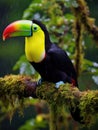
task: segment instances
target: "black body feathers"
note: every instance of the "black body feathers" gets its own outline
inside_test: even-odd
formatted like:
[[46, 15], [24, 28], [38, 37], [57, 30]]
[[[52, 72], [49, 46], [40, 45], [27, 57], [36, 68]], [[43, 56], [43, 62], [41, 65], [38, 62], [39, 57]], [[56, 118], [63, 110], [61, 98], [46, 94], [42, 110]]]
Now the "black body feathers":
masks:
[[[45, 36], [45, 47], [46, 55], [44, 59], [39, 63], [37, 63], [31, 62], [31, 63], [36, 70], [41, 76], [44, 81], [54, 82], [55, 83], [61, 81], [70, 83], [78, 87], [77, 78], [76, 72], [74, 67], [66, 52], [60, 48], [55, 44], [53, 44], [50, 40], [48, 32], [45, 26], [46, 25], [44, 25], [40, 22], [36, 20], [33, 20], [33, 22], [39, 25], [44, 32]], [[82, 117], [80, 115], [80, 110], [78, 109], [74, 111], [74, 110], [71, 106], [70, 110], [72, 117], [77, 121], [83, 123], [85, 122], [82, 122]]]
[[34, 67], [39, 73], [41, 76], [43, 80], [56, 83], [57, 82], [62, 81], [66, 83], [66, 82], [71, 83], [72, 83], [77, 86], [78, 86], [77, 80], [77, 76], [73, 65], [71, 61], [65, 51], [60, 48], [56, 45], [51, 42], [49, 36], [49, 34], [45, 26], [46, 25], [44, 25], [40, 22], [36, 20], [33, 20], [33, 22], [39, 25], [44, 32], [45, 34], [45, 46], [46, 56], [44, 60], [39, 63], [35, 63], [33, 62], [31, 63]]

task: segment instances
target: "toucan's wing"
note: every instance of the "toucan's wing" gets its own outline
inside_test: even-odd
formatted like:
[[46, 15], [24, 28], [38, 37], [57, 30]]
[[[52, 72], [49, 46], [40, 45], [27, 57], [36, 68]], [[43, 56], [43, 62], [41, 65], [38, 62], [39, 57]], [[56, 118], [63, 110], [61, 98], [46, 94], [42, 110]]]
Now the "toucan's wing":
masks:
[[67, 75], [75, 80], [77, 80], [77, 78], [76, 74], [75, 69], [71, 61], [65, 51], [60, 48], [54, 44], [52, 44], [50, 49], [49, 49], [48, 53], [51, 59], [52, 63], [53, 65], [54, 63], [54, 65], [57, 69], [66, 73]]

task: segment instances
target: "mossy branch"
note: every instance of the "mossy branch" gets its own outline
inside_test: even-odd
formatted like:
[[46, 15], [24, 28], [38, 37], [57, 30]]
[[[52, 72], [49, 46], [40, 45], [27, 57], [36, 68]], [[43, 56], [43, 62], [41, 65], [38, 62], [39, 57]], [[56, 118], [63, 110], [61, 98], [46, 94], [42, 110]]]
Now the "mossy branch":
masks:
[[79, 7], [72, 7], [72, 12], [73, 12], [75, 17], [77, 18], [78, 16], [79, 20], [80, 22], [81, 20], [81, 23], [84, 27], [84, 32], [82, 33], [86, 32], [90, 34], [92, 34], [93, 38], [96, 42], [97, 44], [98, 42], [98, 28], [95, 24], [95, 19], [90, 17], [90, 11], [88, 6], [85, 0], [77, 0], [78, 6]]
[[90, 15], [89, 7], [88, 6], [85, 0], [77, 0], [77, 2], [78, 6], [76, 7], [71, 7], [72, 11], [73, 15], [74, 13], [75, 18], [73, 26], [73, 32], [75, 40], [76, 45], [75, 54], [75, 67], [77, 72], [77, 76], [79, 76], [81, 74], [83, 67], [84, 52], [83, 37], [84, 34], [90, 34], [92, 36], [96, 43], [98, 43], [98, 28], [95, 24], [95, 19], [90, 17], [89, 15]]
[[[13, 75], [9, 75], [2, 78], [0, 78], [0, 99], [2, 100], [7, 97], [11, 98], [13, 95], [19, 98], [19, 99], [28, 97], [30, 96], [34, 98], [38, 98], [41, 99], [46, 100], [51, 107], [55, 106], [56, 109], [56, 106], [62, 106], [66, 107], [67, 106], [72, 113], [76, 112], [78, 109], [80, 112], [80, 117], [82, 117], [80, 121], [78, 121], [87, 124], [92, 122], [93, 117], [97, 117], [96, 116], [98, 113], [98, 90], [94, 90], [82, 91], [84, 92], [79, 91], [79, 89], [75, 87], [71, 87], [71, 86], [72, 85], [68, 84], [61, 85], [59, 89], [57, 89], [55, 88], [55, 84], [46, 82], [43, 83], [39, 86], [37, 86], [37, 82], [31, 77], [27, 76]], [[62, 111], [58, 112], [61, 113], [61, 112]]]

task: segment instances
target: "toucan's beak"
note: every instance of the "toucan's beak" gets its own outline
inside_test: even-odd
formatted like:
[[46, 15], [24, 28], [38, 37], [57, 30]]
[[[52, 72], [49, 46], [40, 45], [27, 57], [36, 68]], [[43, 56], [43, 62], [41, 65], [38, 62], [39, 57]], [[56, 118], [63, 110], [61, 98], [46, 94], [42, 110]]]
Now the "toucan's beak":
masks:
[[4, 40], [11, 37], [21, 36], [25, 36], [25, 37], [33, 35], [32, 34], [32, 23], [33, 25], [32, 21], [28, 20], [18, 20], [20, 21], [16, 21], [8, 25], [5, 29], [3, 33], [3, 40]]

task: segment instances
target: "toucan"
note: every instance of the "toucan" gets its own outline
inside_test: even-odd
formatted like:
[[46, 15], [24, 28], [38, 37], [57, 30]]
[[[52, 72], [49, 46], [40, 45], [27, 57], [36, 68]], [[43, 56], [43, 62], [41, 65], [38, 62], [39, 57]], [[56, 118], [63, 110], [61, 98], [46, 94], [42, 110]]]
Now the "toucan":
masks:
[[61, 81], [65, 83], [67, 82], [73, 85], [74, 86], [78, 86], [77, 79], [77, 77], [75, 69], [71, 61], [66, 52], [59, 47], [55, 44], [51, 42], [49, 34], [45, 25], [40, 22], [41, 21], [35, 20], [18, 20], [20, 21], [16, 21], [8, 25], [5, 29], [3, 33], [3, 40], [7, 39], [7, 38], [19, 36], [24, 36], [25, 38], [25, 52], [27, 60], [30, 62], [37, 72], [41, 75], [42, 81], [47, 81], [55, 83], [57, 83]]
[[[69, 83], [73, 85], [78, 87], [77, 76], [74, 66], [71, 61], [66, 52], [55, 44], [51, 42], [49, 34], [47, 29], [45, 25], [41, 22], [37, 20], [21, 20], [13, 22], [7, 26], [4, 30], [3, 35], [3, 40], [7, 39], [7, 38], [19, 36], [24, 36], [25, 38], [25, 52], [27, 60], [28, 60], [35, 69], [41, 76], [42, 80], [45, 81], [56, 83], [60, 82], [61, 81], [65, 83]], [[80, 111], [79, 109], [73, 111], [73, 108], [70, 109], [72, 115], [74, 119], [80, 122], [81, 122]]]

